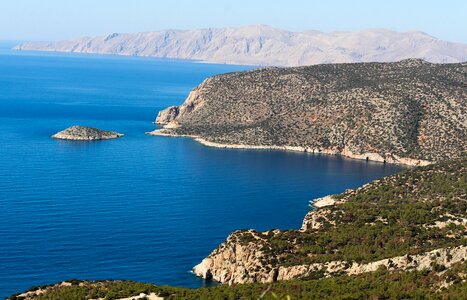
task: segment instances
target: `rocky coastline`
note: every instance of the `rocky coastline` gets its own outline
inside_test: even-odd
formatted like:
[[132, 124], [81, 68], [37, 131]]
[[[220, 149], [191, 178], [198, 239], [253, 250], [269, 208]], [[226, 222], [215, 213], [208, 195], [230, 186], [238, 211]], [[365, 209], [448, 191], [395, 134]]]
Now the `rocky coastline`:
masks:
[[[382, 268], [392, 271], [422, 270], [429, 269], [434, 265], [442, 265], [447, 268], [466, 259], [467, 255], [467, 246], [461, 246], [437, 249], [425, 253], [414, 255], [405, 255], [383, 259], [366, 264], [362, 263], [343, 261], [332, 261], [324, 263], [319, 263], [290, 266], [283, 266], [264, 272], [257, 272], [252, 275], [249, 272], [251, 268], [256, 266], [259, 262], [256, 256], [259, 254], [247, 248], [238, 245], [228, 250], [224, 250], [221, 252], [204, 259], [201, 263], [193, 267], [193, 273], [201, 278], [214, 280], [224, 284], [267, 283], [285, 280], [303, 279], [317, 273], [323, 277], [327, 277], [345, 274], [348, 275], [357, 275], [370, 272], [374, 272]], [[230, 241], [228, 237], [227, 243]]]
[[356, 154], [351, 151], [346, 149], [340, 150], [336, 149], [316, 148], [296, 146], [261, 145], [230, 144], [228, 144], [213, 142], [207, 140], [199, 136], [178, 134], [165, 131], [165, 129], [158, 129], [147, 133], [147, 134], [155, 136], [178, 137], [187, 137], [192, 138], [196, 141], [205, 146], [217, 148], [236, 149], [265, 150], [279, 150], [317, 154], [334, 155], [339, 155], [347, 158], [377, 162], [386, 163], [397, 164], [411, 166], [425, 166], [431, 164], [431, 162], [427, 160], [399, 157], [396, 155], [386, 154], [384, 157], [377, 153], [368, 153]]
[[467, 248], [463, 242], [467, 226], [465, 185], [459, 183], [459, 177], [464, 179], [467, 123], [466, 96], [462, 83], [465, 79], [465, 64], [437, 65], [421, 60], [410, 59], [395, 63], [382, 63], [325, 65], [295, 68], [272, 68], [220, 75], [208, 78], [190, 93], [182, 105], [169, 107], [158, 114], [155, 122], [163, 128], [147, 133], [158, 136], [189, 137], [206, 146], [222, 148], [283, 150], [332, 155], [340, 155], [355, 159], [408, 165], [416, 167], [340, 194], [323, 197], [313, 202], [313, 209], [305, 216], [301, 230], [274, 230], [259, 232], [251, 229], [235, 231], [215, 250], [192, 269], [197, 276], [227, 284], [250, 283], [268, 283], [282, 280], [320, 278], [345, 274], [354, 275], [383, 269], [393, 271], [432, 269], [446, 269], [467, 259]]
[[[448, 200], [444, 192], [430, 191], [430, 183], [433, 179], [438, 180], [444, 176], [450, 178], [445, 181], [447, 186], [464, 177], [467, 159], [451, 162], [444, 166], [438, 164], [410, 169], [401, 173], [372, 182], [354, 190], [348, 190], [338, 195], [330, 195], [310, 201], [312, 208], [306, 215], [300, 230], [272, 230], [265, 232], [258, 232], [252, 229], [235, 231], [217, 248], [197, 265], [193, 267], [193, 273], [200, 277], [228, 284], [255, 283], [269, 283], [284, 280], [319, 278], [341, 275], [356, 275], [383, 269], [391, 271], [406, 271], [430, 269], [448, 270], [452, 265], [464, 262], [467, 258], [467, 246], [462, 242], [467, 226], [467, 220], [464, 209], [467, 199], [465, 193], [465, 183], [451, 189], [453, 193]], [[411, 246], [398, 252], [387, 251], [386, 255], [374, 256], [374, 250], [362, 248], [359, 244], [353, 245], [348, 249], [359, 249], [362, 254], [368, 251], [368, 259], [362, 259], [358, 254], [353, 260], [351, 255], [336, 254], [345, 250], [328, 246], [337, 245], [347, 238], [345, 234], [334, 242], [331, 237], [341, 230], [359, 231], [366, 226], [368, 231], [379, 235], [383, 230], [406, 232], [405, 226], [410, 226], [409, 232], [419, 232], [423, 236], [430, 231], [434, 238], [425, 241], [427, 247]], [[413, 213], [415, 207], [423, 207], [426, 200], [433, 203], [424, 209], [431, 212], [430, 220], [425, 218], [423, 222], [407, 223], [411, 218], [404, 220], [404, 215]], [[324, 246], [330, 249], [307, 252], [314, 242], [324, 238]], [[360, 207], [363, 223], [354, 217], [359, 213], [354, 207]], [[443, 209], [444, 205], [456, 205], [450, 213]], [[395, 236], [382, 238], [395, 239], [393, 248], [400, 247]], [[378, 200], [376, 191], [385, 191], [380, 195], [388, 194]], [[446, 244], [441, 243], [436, 247], [437, 239], [446, 239]], [[400, 216], [389, 222], [388, 217], [394, 214]], [[375, 205], [381, 206], [372, 212], [370, 208]], [[366, 239], [358, 234], [357, 240]], [[367, 248], [374, 247], [371, 240]], [[375, 226], [381, 227], [376, 231], [372, 231]], [[347, 257], [350, 259], [332, 259]], [[443, 185], [442, 180], [437, 185]], [[317, 259], [321, 256], [326, 259]]]

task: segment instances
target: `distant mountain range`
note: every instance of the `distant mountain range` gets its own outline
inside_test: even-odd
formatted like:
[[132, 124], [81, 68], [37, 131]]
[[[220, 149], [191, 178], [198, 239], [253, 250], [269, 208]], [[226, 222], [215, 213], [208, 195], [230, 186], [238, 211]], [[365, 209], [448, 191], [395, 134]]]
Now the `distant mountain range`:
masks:
[[185, 30], [167, 30], [139, 33], [114, 33], [106, 36], [84, 37], [72, 40], [53, 42], [32, 42], [22, 43], [14, 48], [18, 50], [32, 50], [121, 55], [200, 60], [208, 62], [273, 66], [294, 66], [330, 63], [370, 62], [391, 62], [409, 58], [420, 58], [433, 63], [453, 63], [467, 61], [467, 45], [443, 41], [419, 31], [398, 32], [384, 29], [372, 29], [355, 32], [335, 32], [325, 33], [318, 31], [293, 32], [279, 29], [264, 25], [254, 25], [237, 28], [225, 28]]

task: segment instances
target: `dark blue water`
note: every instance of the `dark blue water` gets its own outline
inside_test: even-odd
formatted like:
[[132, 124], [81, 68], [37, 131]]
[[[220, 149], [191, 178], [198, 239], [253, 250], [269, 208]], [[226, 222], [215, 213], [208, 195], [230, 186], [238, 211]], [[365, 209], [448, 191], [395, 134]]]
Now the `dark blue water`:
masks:
[[[144, 132], [154, 129], [153, 120], [160, 109], [183, 102], [189, 91], [209, 75], [249, 68], [244, 66], [205, 64], [183, 61], [116, 57], [13, 52], [3, 50], [0, 54], [0, 297], [37, 285], [73, 278], [88, 279], [129, 279], [156, 283], [195, 287], [204, 285], [188, 271], [219, 244], [233, 230], [243, 228], [266, 230], [272, 228], [298, 228], [312, 198], [342, 191], [398, 171], [400, 167], [334, 157], [276, 151], [253, 151], [207, 148], [189, 139], [146, 136]], [[69, 142], [50, 139], [51, 135], [73, 124], [85, 125], [118, 131], [127, 134], [123, 138], [99, 142]]]

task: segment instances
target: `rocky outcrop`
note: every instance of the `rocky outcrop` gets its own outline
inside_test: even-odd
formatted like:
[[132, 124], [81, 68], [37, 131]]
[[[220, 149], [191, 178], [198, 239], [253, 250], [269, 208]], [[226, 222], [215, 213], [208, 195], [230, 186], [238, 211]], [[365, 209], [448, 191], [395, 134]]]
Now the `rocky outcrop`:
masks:
[[178, 116], [179, 112], [179, 107], [177, 106], [171, 106], [159, 112], [156, 118], [155, 123], [156, 124], [162, 125], [166, 125], [172, 121]]
[[287, 267], [279, 267], [277, 280], [288, 280], [308, 277], [316, 273], [321, 273], [325, 276], [330, 276], [338, 274], [356, 275], [370, 272], [374, 272], [381, 268], [393, 271], [396, 270], [415, 270], [432, 269], [435, 265], [440, 265], [444, 268], [449, 268], [454, 264], [463, 261], [467, 258], [467, 246], [459, 246], [457, 247], [438, 249], [426, 253], [415, 255], [407, 255], [394, 257], [364, 264], [354, 262], [350, 263], [346, 261], [335, 261], [324, 263], [320, 263]]
[[418, 165], [459, 157], [467, 150], [467, 91], [465, 87], [467, 64], [432, 64], [425, 61], [412, 59], [394, 63], [376, 63], [324, 65], [294, 68], [270, 68], [220, 75], [207, 79], [191, 93], [178, 111], [173, 107], [160, 113], [156, 122], [165, 125], [163, 129], [153, 133], [159, 135], [175, 135], [192, 136], [207, 146], [233, 148], [282, 149], [315, 153], [336, 154], [359, 159], [383, 162]]
[[[272, 269], [270, 265], [264, 265], [261, 260], [265, 254], [260, 250], [262, 245], [266, 242], [255, 230], [250, 230], [245, 233], [240, 231], [232, 233], [223, 244], [199, 264], [193, 268], [193, 273], [198, 276], [208, 279], [212, 279], [222, 283], [232, 283], [261, 282], [271, 282], [277, 280], [277, 274], [276, 270]], [[239, 243], [243, 238], [248, 238], [243, 243]]]
[[[305, 231], [313, 229], [319, 229], [328, 223], [335, 225], [335, 222], [332, 221], [328, 219], [328, 217], [331, 213], [332, 211], [328, 209], [314, 209], [309, 212], [306, 215], [302, 223], [301, 230]], [[329, 205], [325, 205], [328, 206], [333, 205], [335, 204], [331, 204]]]
[[72, 126], [51, 136], [53, 137], [51, 138], [67, 140], [86, 141], [102, 140], [109, 139], [118, 138], [124, 136], [123, 134], [111, 131], [102, 130], [95, 128], [80, 126]]
[[411, 58], [421, 58], [431, 62], [442, 63], [462, 62], [467, 60], [467, 45], [442, 41], [422, 32], [399, 32], [381, 29], [372, 29], [355, 32], [335, 32], [325, 33], [317, 31], [292, 32], [261, 25], [236, 28], [218, 28], [187, 30], [166, 30], [154, 32], [121, 34], [117, 33], [96, 37], [83, 37], [75, 40], [54, 42], [30, 42], [19, 45], [15, 49], [24, 50], [57, 51], [68, 52], [110, 54], [138, 56], [150, 56], [167, 58], [190, 59], [222, 63], [258, 65], [293, 66], [330, 63], [368, 62], [373, 61], [388, 62]]
[[159, 112], [157, 117], [155, 123], [161, 125], [165, 125], [164, 128], [177, 128], [178, 124], [177, 119], [182, 118], [196, 112], [197, 110], [202, 108], [204, 104], [203, 95], [199, 92], [209, 88], [211, 81], [209, 77], [198, 87], [191, 91], [187, 98], [181, 106], [171, 106], [166, 109]]
[[198, 276], [208, 279], [212, 279], [222, 283], [231, 284], [254, 283], [254, 282], [265, 283], [283, 280], [301, 279], [311, 277], [315, 278], [317, 275], [321, 277], [326, 277], [345, 274], [350, 275], [356, 275], [370, 272], [374, 272], [381, 268], [393, 271], [398, 270], [421, 270], [425, 269], [430, 270], [435, 266], [442, 266], [443, 270], [451, 266], [456, 263], [464, 261], [467, 257], [467, 246], [462, 246], [438, 249], [425, 253], [414, 255], [406, 255], [388, 258], [368, 263], [362, 263], [343, 261], [334, 261], [323, 263], [317, 263], [304, 265], [284, 266], [280, 266], [276, 268], [261, 265], [261, 261], [258, 256], [264, 254], [253, 251], [257, 246], [253, 247], [249, 246], [228, 245], [231, 241], [229, 236], [225, 245], [220, 248], [218, 252], [214, 253], [193, 268], [193, 272]]

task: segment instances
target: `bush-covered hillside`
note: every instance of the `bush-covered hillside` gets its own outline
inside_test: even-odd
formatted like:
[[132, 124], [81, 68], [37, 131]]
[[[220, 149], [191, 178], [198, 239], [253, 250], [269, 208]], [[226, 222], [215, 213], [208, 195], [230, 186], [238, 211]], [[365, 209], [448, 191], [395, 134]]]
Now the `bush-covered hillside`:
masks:
[[334, 196], [341, 204], [323, 208], [325, 212], [319, 221], [321, 223], [319, 228], [305, 231], [281, 231], [276, 234], [262, 234], [268, 241], [265, 251], [273, 258], [275, 253], [281, 253], [279, 261], [285, 264], [295, 264], [342, 260], [362, 262], [368, 262], [388, 257], [425, 252], [433, 249], [459, 245], [467, 245], [466, 231], [467, 205], [467, 158], [463, 159], [404, 171], [400, 173], [377, 181], [357, 190]]
[[170, 134], [185, 134], [199, 136], [209, 141], [224, 144], [293, 146], [306, 148], [310, 151], [330, 150], [347, 155], [379, 156], [378, 160], [398, 161], [395, 156], [432, 161], [438, 161], [460, 157], [467, 147], [467, 64], [433, 64], [420, 60], [411, 59], [393, 63], [332, 64], [290, 68], [269, 68], [219, 75], [208, 79], [195, 89], [181, 107], [172, 107], [160, 113], [156, 122], [168, 125], [164, 132]]

